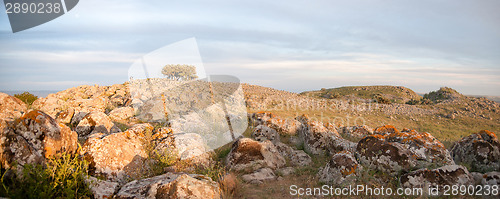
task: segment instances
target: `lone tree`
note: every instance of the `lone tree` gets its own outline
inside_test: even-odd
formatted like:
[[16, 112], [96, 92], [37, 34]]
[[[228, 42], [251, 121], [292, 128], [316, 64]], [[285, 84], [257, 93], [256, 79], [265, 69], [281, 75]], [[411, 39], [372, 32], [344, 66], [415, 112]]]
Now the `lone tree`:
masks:
[[192, 80], [198, 78], [196, 74], [196, 67], [192, 65], [180, 64], [169, 64], [165, 66], [164, 66], [162, 70], [162, 74], [166, 76], [168, 79], [173, 80], [179, 81], [182, 80]]

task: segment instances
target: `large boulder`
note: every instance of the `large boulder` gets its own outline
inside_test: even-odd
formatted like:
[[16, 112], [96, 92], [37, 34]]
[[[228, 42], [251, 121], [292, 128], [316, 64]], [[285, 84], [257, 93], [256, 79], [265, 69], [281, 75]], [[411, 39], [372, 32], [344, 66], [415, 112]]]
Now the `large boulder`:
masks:
[[394, 127], [393, 125], [383, 125], [385, 126], [378, 127], [373, 130], [373, 133], [376, 134], [385, 135], [393, 133], [399, 133], [399, 130]]
[[5, 120], [13, 120], [22, 116], [22, 114], [26, 112], [27, 108], [25, 104], [20, 100], [17, 98], [4, 93], [0, 93], [0, 119]]
[[3, 168], [10, 168], [14, 162], [20, 165], [29, 164], [44, 164], [46, 159], [62, 153], [74, 153], [77, 149], [77, 134], [68, 127], [61, 123], [57, 123], [52, 117], [38, 110], [33, 110], [33, 111], [26, 113], [20, 118], [15, 121], [12, 126], [6, 126], [3, 123], [4, 128], [1, 132], [0, 147], [0, 160]]
[[148, 155], [145, 149], [147, 143], [145, 141], [145, 132], [154, 130], [153, 126], [146, 124], [139, 124], [124, 132], [116, 133], [107, 135], [100, 133], [96, 133], [89, 136], [83, 147], [82, 153], [86, 160], [90, 162], [90, 170], [93, 175], [101, 176], [105, 179], [117, 182], [122, 182], [129, 178], [138, 178], [142, 176], [143, 172], [147, 170], [144, 163]]
[[75, 130], [81, 138], [82, 137], [88, 136], [88, 135], [96, 133], [109, 134], [121, 132], [121, 131], [111, 120], [105, 113], [101, 112], [92, 112], [88, 114], [78, 123], [78, 124], [75, 129]]
[[304, 143], [304, 147], [305, 151], [315, 155], [327, 153], [331, 145], [332, 137], [337, 136], [335, 137], [340, 137], [337, 131], [328, 130], [321, 122], [315, 121], [310, 120], [305, 114], [301, 116], [297, 117], [297, 120], [302, 123], [301, 129], [299, 134], [302, 139]]
[[433, 170], [431, 170], [426, 168], [417, 170], [403, 175], [400, 178], [400, 182], [402, 187], [411, 189], [416, 188], [423, 188], [424, 193], [428, 194], [429, 187], [436, 188], [436, 186], [442, 195], [445, 185], [451, 186], [455, 185], [460, 186], [467, 186], [473, 184], [473, 179], [468, 170], [464, 166], [456, 165], [447, 165]]
[[279, 134], [273, 129], [267, 126], [263, 125], [257, 125], [259, 126], [255, 127], [251, 135], [253, 139], [257, 140], [258, 141], [262, 141], [269, 140], [275, 144], [280, 141], [279, 136]]
[[451, 154], [453, 158], [457, 164], [465, 164], [470, 165], [472, 171], [486, 172], [493, 171], [500, 171], [500, 144], [498, 139], [495, 133], [485, 130], [478, 132], [463, 138], [459, 141], [454, 144], [451, 150]]
[[357, 162], [354, 156], [351, 152], [347, 151], [343, 151], [333, 155], [325, 167], [322, 167], [317, 174], [320, 182], [335, 184], [336, 185], [347, 184], [353, 181], [356, 177], [360, 175], [360, 171], [364, 168]]
[[267, 112], [257, 112], [259, 113], [254, 113], [250, 115], [250, 120], [252, 124], [252, 125], [256, 126], [261, 125], [265, 125], [271, 128], [276, 130], [279, 134], [286, 135], [296, 135], [300, 129], [301, 125], [302, 124], [298, 121], [292, 118], [288, 119], [284, 119], [277, 116], [271, 113]]
[[119, 187], [119, 183], [99, 179], [91, 176], [88, 176], [85, 178], [85, 182], [88, 186], [91, 192], [95, 199], [104, 199], [111, 198], [118, 189]]
[[278, 151], [272, 142], [268, 141], [262, 142], [255, 141], [249, 138], [242, 138], [233, 143], [232, 148], [227, 158], [226, 163], [228, 167], [233, 170], [240, 171], [251, 171], [266, 167], [272, 169], [276, 169], [284, 166], [286, 162], [285, 160]]
[[365, 165], [370, 168], [379, 170], [393, 174], [396, 174], [400, 171], [409, 171], [415, 169], [427, 167], [433, 167], [446, 165], [454, 163], [448, 151], [441, 142], [428, 133], [422, 133], [406, 129], [402, 133], [396, 130], [391, 133], [383, 135], [380, 134], [368, 135], [358, 142], [356, 150], [358, 158], [361, 164]]
[[171, 173], [167, 173], [162, 175], [140, 180], [135, 180], [124, 185], [114, 197], [118, 199], [129, 199], [152, 198], [190, 198], [194, 199], [199, 198], [208, 198], [206, 199], [221, 198], [221, 193], [218, 184], [209, 178], [202, 175], [193, 174]]

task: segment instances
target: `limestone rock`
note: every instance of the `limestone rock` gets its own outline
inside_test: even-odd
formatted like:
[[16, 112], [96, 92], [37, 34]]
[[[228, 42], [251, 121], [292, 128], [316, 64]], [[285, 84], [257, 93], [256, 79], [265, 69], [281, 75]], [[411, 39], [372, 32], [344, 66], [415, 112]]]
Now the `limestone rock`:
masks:
[[279, 142], [279, 134], [273, 129], [269, 127], [262, 125], [258, 125], [253, 131], [251, 135], [253, 139], [257, 140], [258, 141], [262, 141], [269, 140], [275, 144], [278, 142]]
[[347, 151], [343, 151], [333, 155], [329, 162], [325, 165], [327, 166], [321, 168], [318, 173], [319, 182], [330, 183], [337, 185], [340, 185], [346, 183], [352, 182], [356, 176], [359, 176], [362, 169], [362, 167], [356, 160], [351, 152]]
[[349, 151], [353, 153], [354, 154], [356, 150], [357, 144], [348, 140], [341, 138], [343, 137], [337, 136], [329, 136], [327, 140], [328, 140], [328, 152], [331, 154], [335, 154], [338, 152], [345, 151]]
[[109, 181], [101, 180], [91, 176], [87, 176], [87, 178], [85, 178], [85, 183], [89, 186], [90, 190], [93, 195], [95, 199], [104, 199], [111, 198], [118, 189], [119, 188], [119, 184], [118, 183]]
[[357, 126], [341, 127], [339, 131], [340, 134], [342, 134], [353, 137], [363, 138], [364, 136], [373, 134], [373, 130], [368, 127], [369, 126], [364, 125], [362, 126]]
[[4, 120], [13, 120], [22, 116], [22, 114], [26, 112], [27, 109], [26, 104], [17, 98], [4, 93], [0, 93], [0, 118]]
[[261, 168], [268, 167], [266, 168], [276, 169], [281, 167], [285, 165], [286, 161], [280, 154], [274, 145], [270, 141], [260, 142], [247, 138], [242, 138], [232, 144], [232, 149], [228, 155], [226, 163], [229, 168], [237, 171], [248, 170], [252, 171]]
[[295, 166], [304, 166], [309, 165], [312, 161], [311, 157], [306, 153], [302, 150], [295, 150], [291, 147], [283, 143], [278, 143], [275, 145], [281, 155], [289, 159], [291, 164]]
[[301, 123], [298, 121], [292, 118], [288, 119], [284, 119], [277, 116], [271, 113], [267, 112], [257, 112], [259, 113], [254, 113], [250, 115], [250, 120], [254, 126], [263, 125], [264, 125], [276, 130], [279, 134], [286, 135], [297, 135], [297, 134], [300, 129]]
[[494, 186], [495, 185], [500, 187], [500, 172], [496, 171], [492, 171], [494, 172], [489, 172], [482, 175], [481, 184], [481, 185], [485, 186], [484, 185]]
[[472, 166], [471, 170], [481, 172], [496, 171], [500, 171], [500, 143], [495, 133], [485, 130], [483, 130], [478, 133], [476, 133], [466, 137], [454, 144], [451, 150], [451, 154], [453, 158], [457, 164], [467, 164]]
[[109, 134], [121, 132], [121, 130], [111, 121], [107, 115], [102, 112], [91, 112], [82, 119], [76, 127], [75, 130], [78, 134], [80, 137], [84, 137], [88, 135], [96, 133]]
[[303, 139], [305, 151], [314, 154], [322, 154], [328, 151], [330, 144], [332, 138], [330, 137], [335, 136], [340, 137], [338, 132], [329, 130], [320, 122], [316, 121], [312, 121], [305, 115], [297, 117], [297, 120], [302, 123], [301, 128], [299, 132], [301, 138]]
[[67, 110], [61, 111], [56, 114], [56, 121], [66, 124], [70, 124], [73, 117], [75, 113], [75, 112], [73, 108], [68, 108]]
[[82, 153], [86, 160], [90, 162], [90, 169], [94, 175], [99, 175], [105, 178], [105, 179], [117, 182], [123, 182], [127, 177], [138, 178], [146, 169], [143, 164], [147, 156], [144, 146], [144, 132], [140, 129], [146, 129], [140, 126], [135, 128], [134, 127], [124, 132], [116, 133], [107, 135], [100, 133], [96, 133], [89, 136], [83, 147]]
[[275, 180], [276, 178], [276, 176], [272, 170], [273, 169], [267, 168], [262, 168], [258, 170], [251, 174], [247, 174], [242, 176], [243, 181], [253, 184], [260, 184], [264, 182], [264, 181], [268, 181]]
[[220, 198], [220, 189], [216, 182], [204, 176], [195, 174], [167, 173], [162, 175], [140, 180], [133, 181], [123, 186], [115, 196], [118, 199], [128, 199], [151, 198], [192, 198], [194, 199], [199, 198]]
[[175, 148], [181, 160], [191, 160], [198, 164], [206, 165], [209, 161], [209, 156], [202, 137], [198, 134], [194, 133], [174, 133], [173, 137], [174, 135]]
[[403, 175], [400, 178], [400, 182], [403, 188], [423, 188], [424, 192], [428, 194], [428, 187], [437, 187], [441, 190], [444, 190], [443, 186], [448, 185], [452, 186], [453, 185], [472, 185], [473, 181], [472, 177], [466, 168], [462, 166], [458, 165], [448, 165], [432, 170], [426, 168], [417, 170]]
[[74, 153], [77, 149], [77, 134], [69, 129], [70, 128], [61, 123], [57, 123], [52, 117], [38, 110], [34, 110], [25, 114], [14, 122], [13, 126], [5, 127], [3, 128], [0, 141], [0, 158], [3, 168], [10, 168], [15, 161], [18, 165], [31, 164], [43, 164], [45, 159], [64, 152], [69, 153]]
[[395, 174], [400, 171], [408, 171], [414, 169], [435, 166], [441, 166], [450, 164], [454, 164], [449, 153], [441, 142], [440, 142], [428, 133], [420, 133], [413, 130], [407, 130], [400, 132], [395, 129], [393, 133], [383, 135], [379, 134], [370, 135], [365, 137], [359, 141], [356, 150], [360, 163], [373, 169], [377, 169], [388, 173]]
[[114, 109], [107, 115], [114, 121], [125, 121], [130, 118], [134, 116], [135, 113], [134, 108], [130, 107], [122, 107]]

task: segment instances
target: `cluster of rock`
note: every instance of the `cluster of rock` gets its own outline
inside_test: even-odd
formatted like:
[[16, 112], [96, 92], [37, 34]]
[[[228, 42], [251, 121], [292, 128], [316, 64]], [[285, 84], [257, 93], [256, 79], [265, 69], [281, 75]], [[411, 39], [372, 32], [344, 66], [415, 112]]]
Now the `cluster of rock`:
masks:
[[[151, 167], [156, 160], [148, 156], [152, 154], [169, 153], [175, 161], [179, 160], [189, 160], [198, 165], [205, 164], [210, 161], [203, 140], [196, 134], [178, 133], [167, 127], [155, 129], [150, 123], [136, 124], [122, 132], [115, 124], [116, 121], [124, 121], [133, 124], [130, 119], [134, 114], [130, 106], [122, 106], [126, 103], [116, 103], [119, 107], [106, 111], [101, 103], [91, 104], [87, 106], [63, 107], [65, 103], [76, 103], [74, 99], [62, 102], [59, 98], [63, 98], [68, 95], [83, 96], [92, 98], [83, 100], [95, 101], [92, 96], [102, 93], [97, 97], [110, 96], [116, 99], [116, 93], [110, 94], [107, 90], [100, 87], [82, 87], [84, 90], [70, 89], [48, 97], [39, 99], [34, 106], [41, 106], [42, 102], [46, 105], [45, 109], [54, 116], [37, 109], [28, 110], [26, 105], [16, 98], [0, 93], [0, 161], [2, 168], [12, 169], [22, 176], [20, 166], [28, 164], [45, 164], [49, 158], [57, 157], [63, 153], [79, 155], [89, 162], [89, 176], [85, 177], [95, 198], [148, 198], [152, 197], [167, 198], [220, 198], [220, 189], [218, 184], [210, 179], [201, 175], [192, 174], [167, 172], [162, 175], [141, 179], [145, 176], [151, 175]], [[59, 100], [60, 104], [46, 104], [52, 100]], [[90, 89], [94, 95], [89, 95], [86, 89]], [[84, 144], [79, 148], [79, 141]]]
[[[261, 112], [248, 115], [255, 126], [252, 135], [253, 139], [243, 138], [234, 143], [231, 151], [227, 159], [227, 166], [232, 169], [245, 172], [243, 180], [252, 183], [260, 183], [267, 180], [277, 180], [275, 173], [287, 170], [286, 165], [303, 166], [311, 163], [309, 154], [313, 155], [326, 154], [330, 157], [326, 165], [320, 168], [317, 175], [320, 182], [337, 185], [351, 184], [367, 173], [362, 170], [376, 170], [399, 178], [402, 187], [420, 187], [452, 185], [496, 184], [500, 182], [498, 165], [499, 143], [495, 134], [488, 131], [482, 131], [465, 138], [455, 144], [451, 152], [446, 149], [443, 144], [430, 134], [408, 129], [399, 130], [390, 125], [381, 126], [373, 130], [366, 126], [337, 127], [332, 125], [310, 120], [307, 116], [303, 115], [287, 122], [277, 123], [281, 118], [270, 113]], [[278, 135], [287, 135], [292, 140], [296, 138], [304, 147], [304, 151], [295, 149], [277, 139]], [[362, 138], [357, 143], [346, 140], [342, 136]], [[300, 123], [299, 127], [288, 131], [290, 124]], [[472, 173], [465, 167], [457, 164], [470, 165]], [[293, 159], [294, 154], [298, 157], [305, 157]]]

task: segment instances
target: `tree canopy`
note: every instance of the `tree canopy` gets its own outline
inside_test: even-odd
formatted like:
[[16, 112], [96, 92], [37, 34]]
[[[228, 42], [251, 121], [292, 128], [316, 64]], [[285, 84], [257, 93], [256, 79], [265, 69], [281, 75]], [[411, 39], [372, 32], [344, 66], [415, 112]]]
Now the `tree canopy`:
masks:
[[179, 81], [182, 80], [192, 80], [198, 78], [196, 74], [196, 67], [192, 65], [180, 64], [169, 64], [165, 66], [164, 66], [162, 70], [162, 74], [166, 76], [166, 78], [173, 80]]

